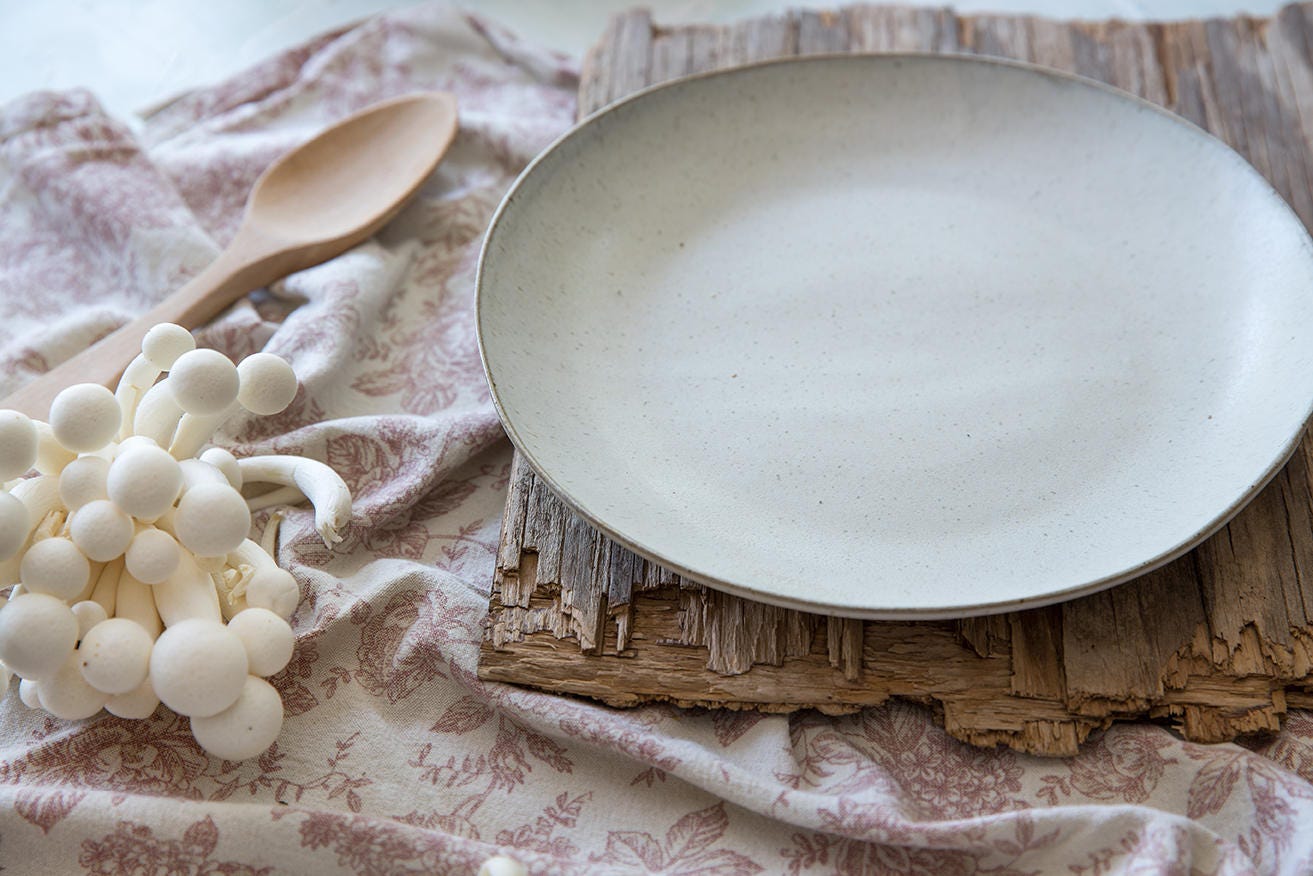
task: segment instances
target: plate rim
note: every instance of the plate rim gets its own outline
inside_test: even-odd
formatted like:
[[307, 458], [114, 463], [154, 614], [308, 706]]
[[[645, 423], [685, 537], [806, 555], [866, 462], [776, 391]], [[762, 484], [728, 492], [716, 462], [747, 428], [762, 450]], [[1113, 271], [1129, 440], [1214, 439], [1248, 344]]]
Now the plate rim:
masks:
[[1260, 181], [1260, 189], [1300, 231], [1309, 262], [1313, 265], [1313, 235], [1294, 209], [1269, 180], [1235, 148], [1192, 121], [1138, 95], [1102, 81], [1072, 72], [1016, 59], [959, 52], [901, 51], [893, 52], [829, 52], [771, 58], [682, 76], [644, 87], [586, 115], [540, 150], [516, 177], [502, 197], [489, 222], [479, 252], [475, 278], [475, 332], [479, 358], [492, 402], [506, 435], [539, 479], [543, 480], [557, 498], [601, 534], [634, 553], [696, 583], [738, 597], [779, 607], [825, 615], [877, 621], [947, 620], [986, 616], [1058, 604], [1107, 590], [1154, 571], [1187, 554], [1231, 522], [1286, 466], [1304, 439], [1313, 416], [1313, 395], [1306, 402], [1301, 423], [1263, 474], [1235, 500], [1189, 538], [1129, 569], [1038, 596], [964, 605], [917, 608], [861, 608], [780, 596], [694, 570], [624, 535], [586, 508], [545, 469], [526, 445], [504, 407], [488, 358], [484, 338], [484, 292], [488, 255], [503, 218], [525, 180], [564, 144], [579, 136], [605, 116], [655, 93], [709, 79], [739, 75], [766, 67], [825, 63], [924, 61], [1014, 69], [1073, 86], [1090, 88], [1149, 110], [1230, 154], [1241, 170]]

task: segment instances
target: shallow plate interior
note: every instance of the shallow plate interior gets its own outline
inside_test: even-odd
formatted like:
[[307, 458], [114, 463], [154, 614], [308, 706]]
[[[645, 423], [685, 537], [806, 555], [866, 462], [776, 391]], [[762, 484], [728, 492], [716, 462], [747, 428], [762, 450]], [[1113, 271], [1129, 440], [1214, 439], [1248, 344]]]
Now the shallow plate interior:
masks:
[[651, 90], [594, 117], [543, 154], [508, 195], [486, 241], [479, 281], [480, 341], [493, 393], [512, 438], [561, 497], [622, 543], [706, 584], [778, 603], [854, 616], [915, 618], [981, 613], [1052, 601], [1119, 582], [1178, 555], [1230, 517], [1279, 467], [1299, 436], [1313, 397], [1313, 266], [1307, 232], [1265, 181], [1222, 143], [1148, 105], [1080, 80], [1021, 66], [961, 58], [875, 56], [792, 60], [706, 76]]

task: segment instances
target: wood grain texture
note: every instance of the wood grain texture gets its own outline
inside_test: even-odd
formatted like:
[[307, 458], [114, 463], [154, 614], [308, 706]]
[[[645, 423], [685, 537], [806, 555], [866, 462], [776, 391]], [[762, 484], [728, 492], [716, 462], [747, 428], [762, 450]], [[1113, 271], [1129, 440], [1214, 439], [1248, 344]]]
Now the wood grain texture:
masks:
[[[846, 712], [900, 697], [930, 705], [949, 732], [965, 741], [1051, 755], [1073, 754], [1090, 732], [1120, 719], [1167, 719], [1191, 740], [1216, 741], [1277, 729], [1288, 707], [1313, 707], [1313, 486], [1309, 469], [1313, 445], [1307, 436], [1288, 465], [1235, 520], [1191, 554], [1131, 583], [1061, 605], [985, 618], [932, 622], [865, 622], [781, 609], [705, 589], [632, 554], [593, 530], [539, 483], [518, 455], [514, 463], [479, 674], [482, 678], [590, 697], [621, 707], [663, 700], [686, 706]], [[1072, 23], [1013, 16], [956, 17], [949, 10], [865, 6], [752, 20], [725, 27], [659, 28], [641, 9], [615, 18], [586, 62], [580, 90], [581, 117], [651, 83], [768, 58], [821, 52], [958, 51], [1026, 60], [1100, 79], [1172, 110], [1230, 143], [1270, 180], [1308, 226], [1313, 218], [1313, 4], [1296, 4], [1268, 19], [1240, 18], [1166, 24]]]

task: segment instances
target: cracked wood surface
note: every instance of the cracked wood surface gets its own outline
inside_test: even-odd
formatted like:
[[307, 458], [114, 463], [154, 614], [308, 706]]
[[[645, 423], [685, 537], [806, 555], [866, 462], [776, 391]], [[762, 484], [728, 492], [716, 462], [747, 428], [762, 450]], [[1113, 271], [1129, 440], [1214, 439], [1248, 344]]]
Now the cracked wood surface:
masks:
[[[479, 676], [629, 706], [654, 701], [783, 712], [805, 707], [843, 713], [898, 697], [928, 704], [952, 735], [976, 745], [1004, 744], [1037, 754], [1070, 755], [1091, 731], [1122, 719], [1165, 719], [1194, 741], [1217, 741], [1277, 729], [1288, 707], [1313, 707], [1313, 506], [1309, 463], [1313, 443], [1306, 437], [1285, 469], [1229, 525], [1187, 556], [1131, 583], [1056, 606], [960, 621], [862, 622], [778, 608], [705, 589], [630, 553], [579, 519], [537, 479], [517, 453], [513, 465]], [[656, 27], [642, 9], [616, 17], [586, 62], [579, 93], [581, 117], [648, 85], [685, 75], [774, 57], [825, 52], [966, 52], [1025, 60], [1099, 79], [1166, 107], [1231, 144], [1270, 180], [1308, 226], [1313, 220], [1313, 7], [1312, 3], [1287, 6], [1274, 16], [1158, 24], [1072, 23], [1018, 16], [955, 16], [950, 10], [863, 6], [745, 21], [731, 26]]]

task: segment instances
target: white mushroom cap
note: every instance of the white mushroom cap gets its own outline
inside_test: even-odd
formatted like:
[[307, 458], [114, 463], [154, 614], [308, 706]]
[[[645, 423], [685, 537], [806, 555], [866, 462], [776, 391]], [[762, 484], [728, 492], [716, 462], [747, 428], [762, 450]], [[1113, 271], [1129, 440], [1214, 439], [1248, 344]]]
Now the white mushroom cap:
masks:
[[286, 409], [296, 395], [298, 384], [297, 378], [290, 364], [274, 354], [260, 352], [247, 357], [237, 367], [240, 383], [237, 400], [244, 408], [258, 415], [274, 415]]
[[528, 870], [520, 861], [505, 855], [496, 855], [483, 862], [476, 876], [528, 876]]
[[44, 593], [23, 593], [9, 601], [0, 615], [0, 660], [14, 672], [25, 679], [38, 680], [53, 674], [73, 651], [78, 638], [78, 622], [70, 608], [60, 600]]
[[71, 606], [72, 611], [78, 622], [78, 638], [83, 639], [92, 628], [106, 620], [108, 616], [105, 607], [99, 603], [92, 600], [84, 600]]
[[176, 569], [180, 561], [180, 549], [175, 539], [166, 532], [152, 527], [138, 532], [125, 553], [125, 563], [127, 571], [135, 578], [145, 584], [152, 585], [165, 581]]
[[233, 704], [242, 691], [248, 672], [246, 652], [240, 639], [220, 622], [200, 619], [188, 619], [169, 627], [158, 638], [151, 653], [149, 673], [156, 693], [164, 704], [179, 714], [193, 718], [215, 715]]
[[33, 523], [26, 507], [21, 500], [9, 493], [0, 493], [0, 560], [6, 560], [14, 556], [25, 544]]
[[187, 413], [204, 416], [222, 413], [237, 399], [240, 383], [236, 367], [226, 356], [214, 350], [206, 349], [196, 349], [180, 356], [170, 371], [167, 384], [176, 403]]
[[30, 709], [42, 709], [39, 693], [38, 682], [27, 679], [21, 679], [19, 686], [19, 694], [20, 700], [24, 705]]
[[118, 443], [118, 456], [129, 450], [140, 447], [146, 447], [159, 448], [159, 444], [151, 437], [143, 435], [130, 435]]
[[195, 349], [195, 340], [189, 331], [181, 326], [169, 323], [160, 323], [148, 330], [142, 341], [142, 354], [151, 365], [161, 371], [169, 371], [181, 356]]
[[83, 383], [67, 387], [56, 396], [50, 407], [50, 424], [56, 438], [63, 447], [76, 452], [89, 452], [98, 450], [113, 441], [117, 435], [121, 420], [121, 410], [112, 392], [99, 384]]
[[146, 678], [153, 644], [151, 636], [136, 622], [123, 618], [111, 618], [93, 627], [83, 638], [77, 652], [79, 656], [82, 675], [91, 686], [107, 694], [123, 694], [135, 690]]
[[43, 539], [31, 545], [23, 557], [20, 566], [20, 576], [24, 589], [31, 592], [50, 595], [66, 601], [73, 600], [83, 591], [90, 579], [90, 565], [87, 559], [72, 541], [66, 538], [59, 537]]
[[68, 657], [53, 675], [41, 680], [40, 697], [42, 705], [51, 715], [64, 720], [79, 720], [90, 717], [102, 709], [109, 695], [93, 688], [84, 678], [81, 671], [81, 662], [77, 654], [73, 652]]
[[209, 465], [220, 471], [234, 489], [241, 489], [243, 482], [242, 474], [236, 458], [230, 451], [219, 447], [209, 447], [199, 457], [199, 461]]
[[107, 483], [109, 498], [126, 513], [143, 520], [155, 520], [171, 507], [182, 487], [182, 472], [177, 461], [165, 450], [159, 447], [135, 446], [116, 457], [109, 469]]
[[82, 456], [67, 464], [59, 476], [59, 492], [61, 500], [68, 511], [75, 511], [89, 502], [108, 498], [107, 480], [110, 464], [106, 459], [98, 456]]
[[282, 701], [278, 693], [267, 681], [253, 676], [248, 676], [239, 697], [229, 708], [215, 715], [191, 720], [192, 733], [196, 740], [208, 753], [226, 760], [239, 761], [259, 755], [272, 745], [280, 732], [284, 714]]
[[7, 481], [22, 475], [32, 468], [36, 460], [38, 441], [37, 428], [30, 418], [19, 412], [11, 410], [0, 410], [0, 480]]
[[220, 469], [208, 462], [193, 458], [189, 458], [179, 461], [183, 482], [182, 489], [184, 493], [192, 488], [201, 484], [213, 484], [221, 486], [232, 486], [228, 479]]
[[132, 518], [109, 500], [96, 500], [85, 505], [72, 514], [70, 526], [70, 534], [73, 542], [89, 559], [99, 562], [107, 562], [122, 556], [133, 539], [135, 528]]
[[199, 556], [224, 556], [239, 547], [246, 538], [250, 529], [250, 511], [240, 493], [225, 482], [222, 486], [215, 484], [201, 484], [187, 490], [179, 501], [173, 520], [173, 527], [179, 541]]
[[235, 633], [242, 642], [247, 654], [249, 672], [253, 675], [263, 677], [271, 676], [286, 667], [292, 656], [295, 643], [295, 635], [286, 620], [267, 608], [248, 608], [234, 616], [228, 624], [228, 629]]
[[150, 717], [161, 703], [155, 692], [149, 676], [143, 683], [129, 693], [111, 695], [105, 705], [106, 711], [121, 718], [133, 720], [140, 720]]
[[291, 618], [300, 600], [300, 589], [294, 577], [284, 569], [273, 567], [264, 569], [257, 569], [246, 587], [245, 597], [250, 608], [264, 608], [284, 619]]

